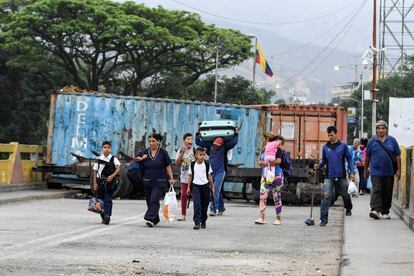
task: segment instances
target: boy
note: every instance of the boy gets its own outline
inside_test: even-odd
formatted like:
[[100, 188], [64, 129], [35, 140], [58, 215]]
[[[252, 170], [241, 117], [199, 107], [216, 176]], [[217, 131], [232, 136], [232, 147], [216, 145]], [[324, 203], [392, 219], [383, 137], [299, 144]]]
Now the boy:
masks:
[[183, 137], [184, 144], [183, 147], [177, 150], [175, 162], [177, 166], [180, 166], [180, 173], [181, 195], [181, 218], [178, 219], [178, 221], [185, 221], [186, 219], [187, 200], [188, 182], [188, 173], [190, 166], [191, 162], [195, 161], [195, 152], [193, 146], [192, 148], [193, 142], [193, 137], [191, 133], [186, 133]]
[[102, 153], [97, 159], [97, 160], [93, 166], [93, 179], [94, 189], [96, 193], [98, 198], [103, 200], [104, 202], [103, 210], [101, 214], [102, 223], [108, 225], [110, 221], [110, 216], [112, 215], [112, 211], [113, 185], [114, 179], [119, 173], [121, 169], [119, 160], [111, 154], [111, 142], [105, 140], [102, 144]]
[[192, 191], [194, 210], [194, 216], [193, 218], [195, 225], [193, 228], [194, 230], [205, 229], [206, 227], [207, 214], [210, 196], [210, 188], [208, 184], [210, 184], [213, 195], [215, 191], [212, 175], [212, 169], [209, 163], [205, 161], [206, 153], [206, 149], [199, 147], [196, 150], [196, 161], [191, 163], [190, 168], [188, 174], [188, 196]]

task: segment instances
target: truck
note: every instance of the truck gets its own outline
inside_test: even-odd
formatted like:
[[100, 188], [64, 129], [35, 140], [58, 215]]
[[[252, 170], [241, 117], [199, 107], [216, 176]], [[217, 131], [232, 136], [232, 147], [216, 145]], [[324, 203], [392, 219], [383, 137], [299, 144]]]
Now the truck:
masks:
[[[127, 180], [125, 173], [129, 156], [134, 156], [141, 150], [145, 148], [148, 136], [156, 131], [164, 137], [162, 146], [173, 156], [182, 143], [182, 137], [187, 131], [194, 134], [200, 122], [207, 120], [234, 120], [240, 127], [239, 142], [233, 151], [233, 155], [226, 178], [223, 193], [226, 198], [238, 197], [258, 201], [258, 191], [260, 184], [261, 169], [257, 167], [257, 160], [263, 148], [263, 134], [267, 131], [281, 134], [286, 140], [284, 149], [290, 152], [293, 160], [293, 173], [284, 186], [284, 199], [296, 203], [306, 203], [313, 177], [312, 165], [318, 157], [320, 148], [328, 139], [325, 129], [330, 125], [336, 125], [339, 131], [339, 139], [346, 140], [346, 125], [347, 113], [345, 108], [341, 107], [314, 105], [255, 105], [247, 106], [190, 101], [114, 95], [95, 92], [78, 92], [61, 90], [52, 92], [48, 129], [47, 156], [47, 164], [35, 170], [51, 173], [47, 180], [49, 188], [64, 187], [90, 189], [91, 166], [100, 149], [103, 140], [111, 140], [113, 154], [120, 158], [123, 166], [120, 185], [116, 195], [120, 197], [134, 197], [143, 192]], [[178, 175], [178, 167], [173, 170]]]

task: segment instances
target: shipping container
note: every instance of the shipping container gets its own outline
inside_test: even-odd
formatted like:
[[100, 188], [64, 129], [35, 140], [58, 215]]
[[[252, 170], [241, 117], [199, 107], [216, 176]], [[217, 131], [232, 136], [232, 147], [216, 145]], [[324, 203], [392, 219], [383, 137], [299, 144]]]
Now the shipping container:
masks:
[[148, 136], [155, 132], [160, 133], [163, 137], [163, 145], [169, 153], [172, 159], [175, 158], [175, 151], [183, 145], [182, 136], [188, 132], [194, 134], [200, 122], [206, 120], [216, 120], [223, 119], [236, 121], [241, 127], [239, 135], [239, 142], [233, 152], [232, 163], [244, 163], [244, 167], [255, 167], [258, 146], [260, 142], [258, 124], [260, 111], [256, 108], [248, 108], [243, 106], [150, 98], [123, 96], [95, 93], [66, 93], [61, 91], [52, 95], [49, 131], [48, 150], [49, 162], [61, 166], [68, 165], [77, 161], [71, 152], [87, 158], [94, 158], [92, 151], [100, 151], [102, 141], [108, 140], [112, 142], [112, 152], [117, 155], [120, 151], [133, 155], [148, 146], [147, 141]]
[[260, 108], [261, 112], [267, 112], [266, 117], [267, 121], [265, 124], [269, 130], [284, 137], [285, 141], [284, 149], [290, 152], [293, 159], [316, 159], [323, 145], [329, 140], [327, 134], [327, 128], [333, 125], [337, 127], [338, 131], [338, 138], [346, 143], [347, 139], [347, 112], [345, 108], [341, 107], [337, 107], [314, 105], [295, 105], [271, 105], [251, 106]]

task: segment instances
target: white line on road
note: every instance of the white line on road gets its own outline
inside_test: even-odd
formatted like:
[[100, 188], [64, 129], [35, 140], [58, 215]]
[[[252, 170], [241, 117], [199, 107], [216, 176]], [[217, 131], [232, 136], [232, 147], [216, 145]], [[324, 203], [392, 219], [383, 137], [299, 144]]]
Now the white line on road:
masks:
[[[144, 221], [143, 217], [145, 213], [118, 221], [120, 223], [113, 225], [107, 226], [101, 225], [97, 225], [85, 227], [76, 230], [48, 236], [41, 238], [32, 240], [22, 243], [4, 247], [0, 249], [0, 260], [8, 259], [24, 255], [30, 252], [49, 247], [53, 247], [63, 243], [69, 242], [97, 235], [107, 231], [111, 231], [114, 229], [127, 225], [142, 222]], [[24, 250], [10, 254], [4, 255], [13, 250], [20, 248], [24, 248]], [[36, 245], [39, 244], [39, 246], [35, 248], [30, 249], [26, 248], [30, 245]]]

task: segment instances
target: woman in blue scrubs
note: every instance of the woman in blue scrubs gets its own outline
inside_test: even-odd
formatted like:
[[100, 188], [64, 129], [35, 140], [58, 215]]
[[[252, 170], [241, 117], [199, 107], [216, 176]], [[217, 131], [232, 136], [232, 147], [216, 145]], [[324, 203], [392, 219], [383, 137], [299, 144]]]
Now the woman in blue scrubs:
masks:
[[159, 216], [160, 200], [164, 190], [167, 186], [167, 182], [172, 186], [174, 183], [171, 165], [172, 162], [166, 150], [161, 147], [162, 136], [159, 134], [153, 134], [148, 137], [149, 144], [149, 148], [139, 153], [138, 156], [145, 158], [142, 162], [143, 168], [143, 178], [147, 207], [147, 211], [144, 217], [147, 227], [152, 227], [158, 224], [160, 220]]

